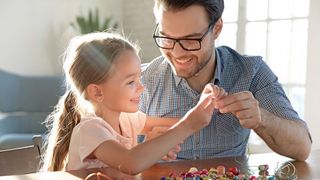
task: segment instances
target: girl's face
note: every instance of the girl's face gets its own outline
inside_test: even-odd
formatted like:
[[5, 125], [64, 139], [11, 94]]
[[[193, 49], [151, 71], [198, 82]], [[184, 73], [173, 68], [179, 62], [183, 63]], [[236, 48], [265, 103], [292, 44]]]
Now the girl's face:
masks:
[[144, 89], [140, 81], [141, 71], [140, 59], [139, 58], [135, 51], [131, 50], [127, 50], [123, 52], [115, 59], [113, 67], [114, 67], [112, 74], [110, 75], [104, 83], [100, 84], [103, 92], [103, 100], [102, 102], [104, 107], [111, 111], [122, 112], [134, 112], [138, 111], [138, 107], [140, 96]]

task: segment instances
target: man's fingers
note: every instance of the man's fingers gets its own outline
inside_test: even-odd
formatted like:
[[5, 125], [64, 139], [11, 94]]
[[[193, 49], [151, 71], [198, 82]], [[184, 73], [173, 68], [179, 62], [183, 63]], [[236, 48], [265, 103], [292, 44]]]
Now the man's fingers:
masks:
[[166, 156], [170, 159], [172, 160], [176, 159], [177, 155], [175, 152], [171, 151], [170, 150]]
[[236, 102], [238, 102], [246, 100], [254, 99], [254, 98], [251, 92], [245, 91], [246, 92], [242, 92], [231, 94], [230, 94], [224, 98], [223, 99], [221, 102], [219, 99], [218, 103], [220, 107], [222, 107], [227, 106]]
[[166, 156], [168, 155], [166, 155], [161, 158], [161, 159], [165, 161], [169, 161], [170, 159]]
[[174, 153], [175, 151], [176, 153], [181, 151], [181, 146], [180, 145], [176, 145], [173, 149]]
[[146, 140], [149, 140], [154, 138], [166, 132], [171, 127], [167, 126], [157, 126], [153, 127], [150, 131], [149, 130], [146, 134], [147, 137]]
[[259, 108], [259, 102], [257, 100], [253, 99], [245, 99], [240, 101], [235, 101], [230, 104], [224, 105], [223, 106], [219, 105], [221, 114], [222, 113], [226, 113], [230, 112], [235, 113], [249, 109], [252, 111], [254, 110], [254, 111]]
[[175, 160], [177, 158], [177, 154], [174, 152], [173, 151], [169, 151], [167, 155], [163, 156], [161, 159], [165, 161]]

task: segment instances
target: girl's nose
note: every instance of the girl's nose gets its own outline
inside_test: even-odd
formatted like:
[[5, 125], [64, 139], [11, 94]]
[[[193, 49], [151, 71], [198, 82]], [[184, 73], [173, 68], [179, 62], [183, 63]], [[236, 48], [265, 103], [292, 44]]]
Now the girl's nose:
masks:
[[138, 87], [137, 90], [140, 94], [141, 93], [144, 91], [144, 87], [141, 82], [140, 80], [138, 83]]

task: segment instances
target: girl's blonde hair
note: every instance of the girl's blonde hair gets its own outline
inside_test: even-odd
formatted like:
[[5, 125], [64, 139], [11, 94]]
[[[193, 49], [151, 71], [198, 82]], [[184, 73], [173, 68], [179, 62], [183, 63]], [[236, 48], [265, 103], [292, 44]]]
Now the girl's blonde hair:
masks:
[[55, 109], [48, 117], [46, 121], [49, 130], [50, 130], [44, 145], [46, 149], [43, 157], [44, 161], [41, 170], [44, 171], [55, 171], [64, 170], [65, 168], [72, 131], [75, 126], [79, 123], [81, 118], [89, 109], [84, 106], [86, 97], [86, 89], [89, 84], [99, 84], [106, 80], [114, 70], [113, 63], [121, 53], [127, 50], [132, 50], [138, 53], [138, 49], [128, 41], [118, 34], [112, 33], [100, 32], [98, 33], [92, 33], [76, 37], [71, 40], [64, 57], [64, 71], [66, 78], [67, 89], [64, 95], [60, 99]]

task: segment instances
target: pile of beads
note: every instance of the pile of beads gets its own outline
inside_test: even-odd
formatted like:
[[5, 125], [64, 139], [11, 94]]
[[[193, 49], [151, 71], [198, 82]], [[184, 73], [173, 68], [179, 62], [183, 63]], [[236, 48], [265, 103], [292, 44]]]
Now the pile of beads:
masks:
[[268, 165], [261, 165], [261, 168], [259, 165], [259, 176], [257, 177], [253, 175], [240, 173], [240, 170], [236, 167], [230, 167], [227, 172], [226, 169], [224, 166], [219, 166], [215, 168], [199, 170], [197, 168], [193, 167], [187, 172], [183, 172], [179, 174], [172, 173], [168, 176], [166, 177], [162, 177], [161, 180], [275, 180], [275, 176], [268, 176]]

